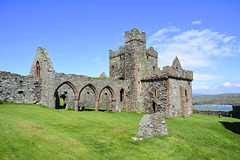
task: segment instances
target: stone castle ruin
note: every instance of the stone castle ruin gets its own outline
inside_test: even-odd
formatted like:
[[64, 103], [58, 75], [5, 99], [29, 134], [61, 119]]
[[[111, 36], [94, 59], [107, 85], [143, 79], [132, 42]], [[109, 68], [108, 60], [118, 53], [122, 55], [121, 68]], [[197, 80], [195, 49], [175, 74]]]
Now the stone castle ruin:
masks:
[[188, 117], [193, 115], [192, 96], [192, 88], [193, 72], [189, 71], [183, 70], [177, 56], [174, 60], [171, 66], [167, 66], [162, 69], [158, 68], [158, 53], [152, 47], [146, 48], [146, 32], [140, 32], [136, 29], [125, 32], [125, 44], [116, 51], [109, 50], [109, 79], [104, 72], [99, 78], [88, 77], [80, 75], [57, 73], [54, 69], [49, 56], [46, 50], [39, 47], [35, 56], [30, 72], [30, 76], [23, 76], [7, 72], [0, 72], [0, 99], [18, 103], [28, 103], [41, 104], [51, 108], [59, 109], [60, 108], [74, 108], [77, 112], [83, 108], [95, 108], [95, 112], [102, 108], [117, 110], [125, 110], [141, 112], [160, 113], [167, 117]]

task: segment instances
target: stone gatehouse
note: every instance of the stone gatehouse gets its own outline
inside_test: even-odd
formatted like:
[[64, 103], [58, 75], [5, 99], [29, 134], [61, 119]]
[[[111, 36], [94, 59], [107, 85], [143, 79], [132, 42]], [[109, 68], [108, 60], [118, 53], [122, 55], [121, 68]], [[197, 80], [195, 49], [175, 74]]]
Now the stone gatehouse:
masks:
[[77, 111], [83, 108], [93, 108], [97, 111], [101, 108], [116, 110], [125, 110], [141, 112], [148, 112], [152, 113], [159, 112], [163, 113], [167, 117], [188, 117], [193, 115], [192, 96], [192, 88], [193, 72], [189, 71], [183, 70], [177, 56], [174, 60], [171, 66], [167, 66], [162, 69], [158, 68], [158, 53], [151, 47], [146, 49], [146, 32], [140, 32], [136, 29], [125, 32], [125, 44], [116, 51], [109, 50], [109, 79], [104, 73], [98, 78], [89, 77], [80, 75], [57, 73], [54, 69], [49, 56], [46, 50], [39, 47], [33, 61], [29, 76], [23, 76], [7, 72], [0, 72], [0, 99], [18, 103], [29, 103], [42, 104], [50, 108], [73, 108]]

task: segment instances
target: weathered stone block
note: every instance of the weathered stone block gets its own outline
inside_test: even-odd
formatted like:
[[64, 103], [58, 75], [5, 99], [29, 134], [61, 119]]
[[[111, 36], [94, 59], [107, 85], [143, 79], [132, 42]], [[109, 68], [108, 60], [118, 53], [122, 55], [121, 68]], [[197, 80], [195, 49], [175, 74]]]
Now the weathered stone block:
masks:
[[154, 113], [156, 114], [149, 114], [143, 115], [143, 116], [139, 124], [139, 127], [137, 135], [140, 136], [144, 136], [146, 138], [152, 138], [156, 135], [157, 136], [161, 136], [168, 135], [165, 119], [163, 115], [164, 114], [158, 113]]

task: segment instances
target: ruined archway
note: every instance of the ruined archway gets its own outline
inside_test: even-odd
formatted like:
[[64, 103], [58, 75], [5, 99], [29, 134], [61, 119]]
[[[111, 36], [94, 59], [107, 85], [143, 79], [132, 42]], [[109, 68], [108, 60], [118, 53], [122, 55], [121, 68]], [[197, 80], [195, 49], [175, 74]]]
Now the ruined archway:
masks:
[[[81, 105], [74, 109], [77, 111], [81, 108], [78, 107], [82, 107], [82, 109], [86, 107], [90, 107], [88, 108], [94, 107], [96, 112], [97, 110], [98, 112], [98, 94], [96, 89], [92, 84], [88, 84], [84, 86], [80, 91], [78, 96], [79, 104]], [[93, 100], [94, 98], [94, 102]]]
[[[72, 96], [72, 100], [74, 107], [78, 106], [78, 101], [77, 97], [78, 98], [77, 94], [78, 92], [76, 88], [71, 82], [67, 81], [62, 83], [56, 88], [56, 89], [54, 93], [54, 99], [55, 105], [55, 109], [59, 109], [62, 108], [60, 104], [60, 99], [64, 99], [65, 105], [65, 109], [68, 109], [69, 105], [69, 95], [72, 95], [69, 92], [69, 90], [72, 90], [73, 92]], [[61, 88], [64, 88], [62, 91]], [[62, 96], [59, 96], [60, 95]]]
[[39, 61], [36, 62], [35, 71], [35, 75], [36, 77], [40, 77], [40, 65]]
[[[110, 100], [110, 105], [109, 105], [113, 112], [114, 110], [115, 112], [115, 107], [116, 103], [115, 94], [112, 88], [108, 86], [106, 86], [103, 88], [102, 89], [99, 94], [99, 100], [102, 100], [102, 97], [101, 97], [103, 93], [105, 96], [105, 93], [110, 93], [111, 95], [112, 96], [109, 95], [111, 99], [112, 100], [108, 99]], [[108, 110], [108, 106], [106, 106], [106, 110]]]

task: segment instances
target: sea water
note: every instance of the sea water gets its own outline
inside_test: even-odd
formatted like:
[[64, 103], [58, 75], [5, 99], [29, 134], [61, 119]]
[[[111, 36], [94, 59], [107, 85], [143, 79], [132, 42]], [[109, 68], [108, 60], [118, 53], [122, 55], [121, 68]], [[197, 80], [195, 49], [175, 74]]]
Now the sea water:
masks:
[[232, 111], [232, 105], [195, 105], [195, 109], [198, 110], [209, 110], [224, 111]]

